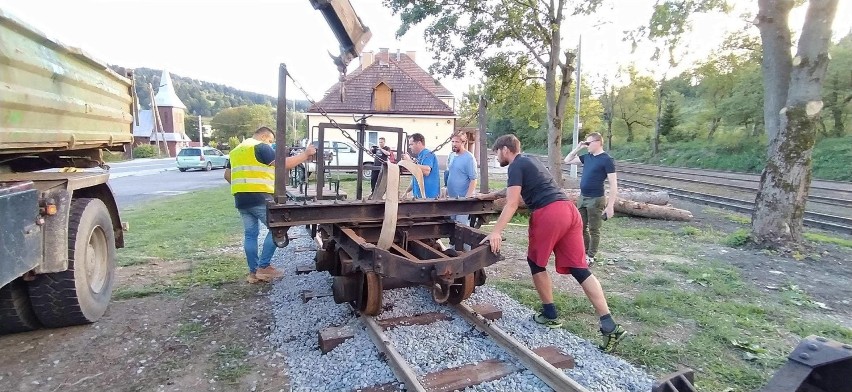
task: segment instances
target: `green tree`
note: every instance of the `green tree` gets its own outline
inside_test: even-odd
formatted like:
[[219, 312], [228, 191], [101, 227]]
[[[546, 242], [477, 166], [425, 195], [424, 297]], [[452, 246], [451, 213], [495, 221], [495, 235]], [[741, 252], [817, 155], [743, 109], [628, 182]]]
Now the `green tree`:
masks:
[[649, 76], [639, 75], [635, 67], [631, 66], [627, 69], [629, 84], [616, 89], [617, 101], [614, 105], [614, 116], [624, 125], [626, 133], [626, 142], [634, 142], [637, 132], [649, 130], [654, 123], [656, 111], [656, 82]]
[[215, 137], [219, 140], [225, 140], [231, 137], [235, 137], [242, 139], [251, 136], [258, 127], [265, 126], [274, 129], [275, 120], [274, 111], [270, 106], [260, 105], [252, 105], [250, 106], [243, 106], [225, 109], [216, 114], [211, 121], [212, 128], [215, 129]]
[[832, 130], [828, 135], [838, 137], [844, 135], [852, 101], [852, 55], [852, 32], [844, 37], [830, 49], [831, 61], [828, 67], [823, 96], [823, 100], [825, 104], [825, 109], [829, 114], [829, 119], [832, 125]]
[[679, 141], [680, 136], [676, 135], [676, 128], [680, 123], [678, 116], [676, 104], [673, 99], [667, 99], [665, 106], [660, 122], [660, 135], [665, 137], [669, 141]]
[[193, 141], [198, 141], [199, 139], [198, 116], [193, 116], [188, 115], [184, 117], [184, 126], [186, 135]]
[[[819, 115], [823, 107], [822, 89], [830, 60], [829, 51], [832, 24], [836, 13], [838, 0], [810, 0], [806, 2], [807, 10], [797, 43], [795, 56], [791, 55], [794, 43], [789, 23], [789, 15], [798, 2], [787, 0], [758, 0], [758, 13], [754, 21], [761, 35], [764, 108], [764, 124], [768, 136], [767, 163], [763, 171], [752, 217], [751, 237], [756, 243], [776, 247], [799, 243], [803, 240], [803, 215], [812, 177], [812, 153], [816, 138], [816, 130], [820, 123]], [[690, 0], [664, 0], [657, 6], [647, 29], [651, 38], [659, 38], [675, 44], [689, 24], [692, 13], [714, 10], [727, 11], [725, 2]]]
[[390, 7], [394, 13], [400, 15], [401, 23], [397, 36], [404, 35], [412, 26], [428, 21], [425, 38], [436, 60], [430, 69], [442, 75], [465, 76], [469, 62], [481, 69], [487, 77], [509, 74], [520, 74], [520, 70], [533, 67], [544, 80], [547, 133], [548, 159], [550, 170], [558, 184], [562, 184], [561, 160], [562, 127], [571, 88], [574, 54], [562, 48], [562, 28], [569, 14], [588, 14], [594, 12], [600, 4], [600, 0], [577, 1], [569, 11], [568, 0], [553, 0], [548, 3], [530, 0], [493, 0], [471, 1], [445, 0], [384, 0], [384, 4]]

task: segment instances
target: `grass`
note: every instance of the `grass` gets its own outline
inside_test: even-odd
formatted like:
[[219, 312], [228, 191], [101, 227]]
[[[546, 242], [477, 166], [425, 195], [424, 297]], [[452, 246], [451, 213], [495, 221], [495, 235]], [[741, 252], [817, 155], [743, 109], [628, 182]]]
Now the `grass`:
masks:
[[226, 186], [172, 197], [158, 203], [154, 203], [122, 213], [122, 219], [130, 224], [131, 230], [127, 233], [125, 248], [118, 250], [118, 264], [125, 267], [153, 263], [162, 264], [167, 271], [170, 263], [189, 263], [189, 272], [176, 273], [156, 282], [139, 287], [131, 286], [117, 288], [114, 294], [116, 299], [136, 298], [161, 293], [182, 293], [194, 285], [215, 286], [241, 279], [246, 273], [245, 261], [239, 256], [220, 252], [223, 246], [241, 244], [242, 230], [238, 214], [233, 205], [233, 199]]
[[[709, 227], [686, 225], [672, 231], [647, 228], [641, 221], [618, 218], [605, 224], [601, 249], [628, 249], [629, 260], [594, 267], [604, 286], [611, 311], [617, 321], [625, 325], [630, 334], [615, 354], [635, 365], [643, 367], [657, 378], [685, 366], [696, 370], [696, 386], [699, 391], [750, 391], [760, 389], [784, 363], [792, 348], [790, 342], [809, 335], [819, 335], [845, 342], [852, 342], [852, 329], [810, 315], [819, 305], [795, 285], [788, 284], [776, 291], [759, 290], [734, 267], [728, 263], [703, 254], [702, 247], [719, 243], [725, 236]], [[599, 342], [598, 320], [590, 303], [581, 292], [556, 290], [553, 299], [564, 321], [563, 328], [592, 342]], [[542, 304], [529, 279], [507, 280], [492, 280], [496, 287], [530, 308], [539, 309]], [[509, 238], [510, 246], [518, 246], [523, 238]]]
[[244, 347], [237, 345], [226, 345], [217, 349], [216, 356], [216, 362], [215, 377], [227, 383], [236, 383], [241, 377], [249, 372], [250, 368], [245, 359], [248, 353]]
[[819, 233], [811, 232], [807, 232], [803, 234], [805, 238], [810, 241], [823, 243], [832, 244], [848, 248], [852, 248], [852, 240], [845, 238], [841, 238]]
[[[651, 151], [650, 143], [644, 142], [616, 144], [609, 154], [619, 160], [665, 165], [756, 173], [760, 173], [765, 165], [766, 141], [762, 139], [758, 141], [753, 138], [738, 136], [732, 133], [726, 137], [721, 137], [711, 142], [704, 139], [687, 142], [673, 143], [665, 142], [658, 155], [654, 156]], [[852, 171], [848, 170], [850, 160], [837, 158], [852, 156], [852, 135], [838, 138], [823, 138], [816, 143], [813, 152], [813, 174], [815, 179], [846, 181], [852, 181]]]

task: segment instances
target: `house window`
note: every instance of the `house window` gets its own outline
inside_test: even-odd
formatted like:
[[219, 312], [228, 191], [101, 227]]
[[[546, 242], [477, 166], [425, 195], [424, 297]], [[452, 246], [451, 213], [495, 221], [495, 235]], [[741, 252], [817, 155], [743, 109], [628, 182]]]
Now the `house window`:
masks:
[[392, 89], [388, 85], [381, 81], [374, 89], [373, 94], [373, 110], [378, 111], [391, 111], [392, 95]]
[[370, 145], [377, 145], [378, 143], [378, 133], [376, 132], [367, 132], [367, 137], [369, 146]]

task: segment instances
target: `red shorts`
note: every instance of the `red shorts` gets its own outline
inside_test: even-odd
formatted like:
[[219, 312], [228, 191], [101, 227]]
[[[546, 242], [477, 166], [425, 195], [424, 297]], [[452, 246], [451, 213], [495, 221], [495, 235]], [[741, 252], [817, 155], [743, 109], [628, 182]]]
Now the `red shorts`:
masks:
[[586, 261], [583, 234], [583, 225], [579, 212], [574, 203], [567, 201], [557, 201], [534, 211], [530, 217], [529, 233], [528, 259], [543, 269], [547, 266], [550, 255], [555, 252], [556, 272], [562, 274], [569, 274], [571, 268], [589, 268]]

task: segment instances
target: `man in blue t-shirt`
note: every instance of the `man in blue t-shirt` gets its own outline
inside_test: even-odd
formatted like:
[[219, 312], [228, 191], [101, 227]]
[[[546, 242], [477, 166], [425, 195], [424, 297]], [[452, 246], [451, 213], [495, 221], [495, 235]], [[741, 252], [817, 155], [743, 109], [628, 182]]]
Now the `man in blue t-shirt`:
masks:
[[[606, 218], [612, 217], [614, 213], [614, 205], [618, 195], [617, 181], [614, 160], [603, 150], [601, 133], [594, 132], [589, 134], [586, 139], [567, 155], [564, 162], [570, 164], [583, 164], [583, 172], [580, 185], [580, 196], [577, 201], [577, 206], [580, 212], [583, 223], [584, 240], [589, 264], [593, 264], [600, 240], [600, 229], [604, 214]], [[610, 196], [606, 197], [604, 186], [606, 180], [609, 184]], [[581, 156], [576, 155], [585, 147], [589, 153]]]
[[[472, 154], [466, 149], [467, 145], [467, 137], [463, 134], [457, 134], [452, 137], [451, 142], [453, 153], [448, 163], [447, 169], [445, 173], [445, 182], [447, 189], [447, 195], [451, 198], [459, 198], [472, 197], [476, 186], [477, 175], [476, 162]], [[464, 224], [469, 224], [469, 215], [453, 215], [454, 220]]]
[[[425, 138], [421, 133], [416, 133], [409, 136], [408, 141], [409, 150], [417, 156], [415, 161], [422, 170], [425, 190], [425, 196], [421, 190], [416, 180], [412, 175], [412, 183], [406, 192], [411, 191], [415, 198], [437, 198], [440, 191], [440, 179], [437, 159], [433, 153], [425, 147]], [[402, 160], [412, 160], [412, 157], [407, 154], [403, 154]]]

